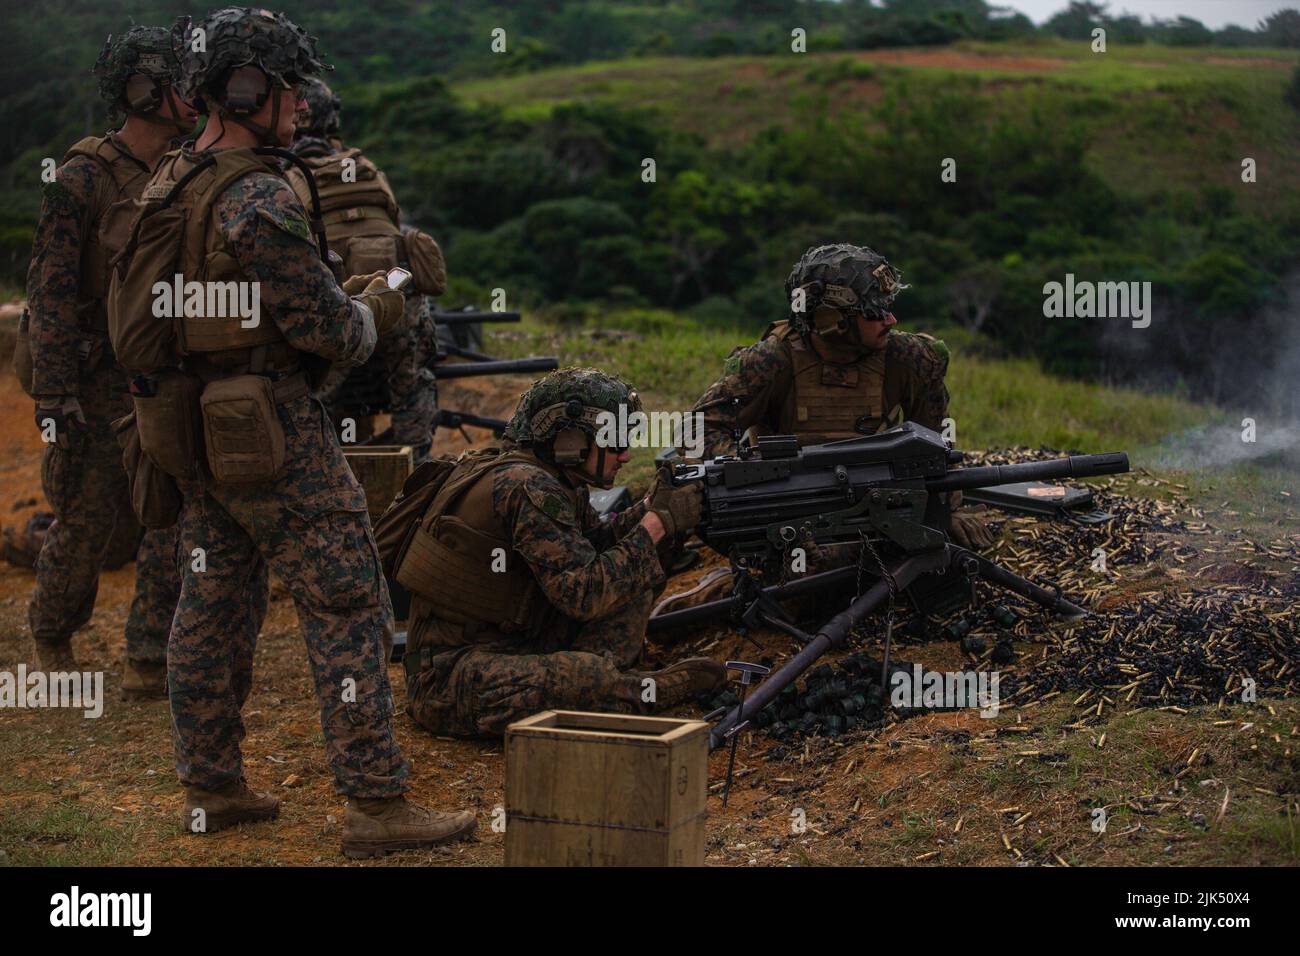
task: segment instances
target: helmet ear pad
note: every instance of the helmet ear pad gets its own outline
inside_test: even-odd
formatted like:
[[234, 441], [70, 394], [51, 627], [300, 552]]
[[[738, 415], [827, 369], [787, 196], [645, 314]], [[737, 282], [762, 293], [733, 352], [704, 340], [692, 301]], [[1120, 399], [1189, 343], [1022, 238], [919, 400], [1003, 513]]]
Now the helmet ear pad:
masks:
[[161, 108], [163, 100], [161, 86], [155, 78], [141, 73], [135, 73], [128, 77], [124, 89], [123, 98], [130, 110], [144, 113], [153, 112]]
[[246, 115], [258, 112], [267, 101], [271, 91], [272, 79], [255, 66], [242, 66], [231, 71], [225, 82], [224, 108], [234, 114]]
[[851, 324], [848, 317], [839, 309], [825, 305], [819, 305], [812, 314], [812, 323], [813, 331], [823, 335], [847, 332]]
[[566, 428], [560, 430], [553, 439], [552, 450], [553, 459], [556, 465], [574, 466], [583, 464], [586, 459], [590, 444], [590, 439], [586, 432], [578, 428]]

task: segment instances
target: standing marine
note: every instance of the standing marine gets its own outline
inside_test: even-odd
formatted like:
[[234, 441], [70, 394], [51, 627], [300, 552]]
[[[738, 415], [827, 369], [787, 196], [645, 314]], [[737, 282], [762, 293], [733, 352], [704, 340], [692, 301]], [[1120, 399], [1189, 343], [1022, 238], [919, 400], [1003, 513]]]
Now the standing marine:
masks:
[[705, 658], [688, 659], [656, 672], [638, 670], [651, 605], [665, 578], [658, 551], [660, 544], [694, 527], [700, 516], [701, 489], [657, 481], [645, 499], [608, 521], [602, 521], [589, 503], [589, 487], [609, 488], [628, 455], [626, 448], [601, 443], [603, 415], [623, 420], [641, 408], [638, 396], [625, 382], [594, 369], [566, 368], [551, 373], [524, 392], [499, 446], [466, 452], [449, 467], [446, 459], [426, 463], [409, 479], [403, 496], [413, 496], [426, 486], [432, 498], [406, 533], [404, 551], [395, 558], [397, 580], [413, 592], [405, 659], [409, 715], [435, 735], [499, 736], [509, 723], [548, 708], [646, 712], [677, 706], [725, 680], [723, 666]]
[[[184, 308], [171, 320], [121, 330], [133, 353], [118, 349], [145, 401], [136, 402], [141, 447], [180, 487], [181, 549], [187, 560], [169, 648], [168, 674], [178, 775], [186, 794], [183, 824], [188, 832], [204, 832], [277, 815], [279, 799], [250, 789], [243, 776], [241, 709], [251, 690], [255, 642], [248, 625], [248, 593], [267, 566], [280, 578], [295, 604], [312, 671], [327, 755], [337, 790], [348, 797], [341, 845], [354, 858], [468, 837], [476, 825], [472, 812], [435, 813], [407, 801], [409, 767], [392, 730], [393, 699], [381, 646], [393, 616], [361, 487], [351, 473], [323, 407], [309, 392], [328, 363], [355, 365], [369, 357], [380, 334], [401, 320], [404, 301], [379, 278], [339, 284], [319, 253], [306, 211], [282, 172], [280, 158], [257, 150], [290, 144], [303, 81], [324, 69], [312, 39], [281, 13], [234, 7], [215, 11], [191, 31], [180, 28], [179, 92], [193, 98], [209, 119], [196, 142], [166, 156], [155, 172], [133, 235], [134, 253], [115, 281], [114, 321], [129, 324], [148, 301], [155, 276], [176, 273], [211, 296], [223, 290], [260, 302], [260, 312]], [[178, 424], [172, 442], [145, 448], [160, 419], [145, 421], [150, 414]]]
[[[46, 184], [27, 280], [29, 318], [15, 351], [15, 371], [36, 404], [36, 423], [47, 443], [42, 464], [42, 487], [54, 516], [35, 564], [36, 584], [28, 617], [41, 666], [48, 671], [76, 669], [70, 636], [92, 616], [104, 561], [114, 539], [139, 540], [113, 421], [130, 411], [126, 379], [108, 340], [106, 303], [111, 259], [127, 240], [135, 205], [156, 163], [177, 137], [193, 128], [197, 113], [172, 84], [176, 62], [168, 29], [138, 26], [107, 40], [93, 70], [102, 99], [126, 117], [118, 130], [79, 141], [66, 153], [53, 182]], [[146, 532], [137, 557], [136, 589], [128, 617], [122, 695], [126, 698], [165, 697], [167, 639], [179, 589], [175, 530]]]
[[[445, 289], [446, 276], [442, 253], [432, 237], [400, 222], [400, 208], [385, 175], [359, 148], [346, 146], [340, 138], [341, 100], [321, 79], [313, 78], [304, 82], [305, 109], [299, 111], [293, 151], [304, 160], [318, 193], [329, 247], [343, 257], [345, 275], [365, 275], [399, 266], [412, 272], [404, 321], [382, 336], [370, 362], [387, 382], [390, 423], [383, 440], [388, 444], [408, 444], [414, 447], [416, 461], [425, 457], [430, 447], [437, 413], [436, 384], [432, 370], [419, 362], [422, 312], [427, 310], [428, 295], [440, 295]], [[350, 410], [339, 407], [339, 394], [351, 370], [336, 365], [317, 392], [337, 423]], [[293, 165], [287, 175], [304, 207], [311, 202], [306, 172]]]

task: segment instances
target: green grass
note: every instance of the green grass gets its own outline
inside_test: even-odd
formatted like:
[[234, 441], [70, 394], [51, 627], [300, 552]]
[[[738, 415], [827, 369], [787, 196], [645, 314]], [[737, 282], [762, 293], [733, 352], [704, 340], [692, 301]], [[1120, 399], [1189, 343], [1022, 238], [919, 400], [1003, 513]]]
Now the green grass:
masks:
[[41, 807], [9, 804], [0, 819], [0, 848], [6, 855], [0, 859], [0, 866], [91, 866], [110, 864], [133, 844], [133, 828], [116, 820], [110, 821], [102, 814], [73, 800], [64, 799]]

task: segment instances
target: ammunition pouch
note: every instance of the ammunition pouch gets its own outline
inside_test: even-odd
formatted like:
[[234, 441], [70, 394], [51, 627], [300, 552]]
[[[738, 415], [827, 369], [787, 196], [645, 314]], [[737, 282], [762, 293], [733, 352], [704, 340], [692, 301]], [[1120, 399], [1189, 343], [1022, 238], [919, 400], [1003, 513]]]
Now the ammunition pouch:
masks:
[[12, 362], [13, 370], [18, 381], [25, 394], [32, 398], [34, 373], [30, 340], [30, 320], [29, 313], [24, 309], [19, 321], [16, 334]]
[[279, 382], [273, 382], [263, 375], [247, 374], [210, 382], [204, 389], [200, 399], [200, 404], [208, 467], [215, 481], [234, 484], [270, 481], [279, 476], [286, 462], [286, 439], [276, 406], [309, 393], [305, 375], [295, 374]]
[[114, 433], [123, 452], [123, 464], [127, 473], [133, 511], [141, 525], [147, 529], [163, 529], [171, 527], [177, 522], [183, 503], [183, 496], [174, 478], [158, 467], [142, 449], [136, 412], [113, 421]]
[[155, 394], [151, 396], [133, 394], [135, 426], [139, 434], [138, 442], [142, 452], [156, 468], [172, 478], [189, 481], [198, 480], [202, 475], [202, 457], [199, 450], [199, 400], [203, 387], [200, 381], [191, 375], [168, 369], [155, 374]]

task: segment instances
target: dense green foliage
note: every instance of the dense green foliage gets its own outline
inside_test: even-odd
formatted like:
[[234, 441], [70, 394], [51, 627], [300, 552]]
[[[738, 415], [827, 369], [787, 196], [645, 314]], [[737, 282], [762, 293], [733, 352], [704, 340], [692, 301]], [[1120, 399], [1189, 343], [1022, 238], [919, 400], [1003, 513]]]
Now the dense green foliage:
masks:
[[[1300, 252], [1300, 210], [1285, 159], [1297, 147], [1293, 88], [1243, 67], [1211, 67], [1185, 58], [1178, 48], [1205, 44], [1299, 46], [1298, 15], [1286, 10], [1254, 31], [1210, 31], [1186, 19], [1145, 22], [1074, 2], [1037, 32], [1024, 17], [995, 16], [982, 0], [889, 0], [879, 9], [857, 0], [697, 0], [657, 3], [479, 3], [286, 0], [281, 6], [320, 38], [344, 101], [344, 133], [386, 169], [410, 218], [433, 230], [447, 248], [455, 299], [505, 288], [511, 304], [560, 306], [570, 316], [590, 316], [610, 307], [678, 308], [708, 323], [757, 329], [786, 311], [781, 281], [806, 246], [827, 241], [863, 241], [887, 254], [910, 285], [897, 306], [903, 320], [964, 325], [1014, 352], [1036, 355], [1053, 371], [1186, 388], [1218, 402], [1294, 403], [1259, 366], [1286, 352], [1259, 346], [1287, 338], [1283, 288]], [[104, 123], [84, 72], [102, 36], [126, 21], [167, 22], [162, 3], [125, 3], [118, 12], [69, 0], [35, 7], [4, 63], [0, 123], [12, 134], [0, 148], [0, 265], [9, 283], [21, 283], [39, 197], [39, 162]], [[1043, 318], [1043, 285], [1068, 273], [1079, 279], [1150, 281], [1160, 309], [1150, 330], [1129, 335], [1124, 320], [1054, 321]], [[947, 42], [962, 39], [962, 56], [1052, 56], [1072, 66], [1049, 79], [992, 68], [918, 70], [816, 51]], [[1241, 181], [1241, 156], [1273, 157], [1267, 187]], [[1089, 57], [1088, 39], [1097, 24], [1106, 27], [1115, 53]], [[791, 56], [792, 28], [807, 30], [808, 56]], [[554, 65], [629, 55], [636, 60], [549, 70]], [[507, 29], [507, 55], [490, 52], [491, 30]], [[946, 157], [957, 158], [956, 183], [938, 175]], [[550, 81], [571, 87], [561, 95], [536, 95]], [[760, 112], [728, 127], [749, 100]], [[733, 53], [770, 54], [741, 60], [700, 59]], [[655, 90], [673, 77], [690, 79], [667, 94]], [[436, 74], [481, 78], [452, 86]], [[1038, 32], [1072, 39], [1069, 45], [1032, 36]], [[1152, 62], [1134, 68], [1121, 49]], [[976, 42], [1018, 36], [1017, 44]]]

